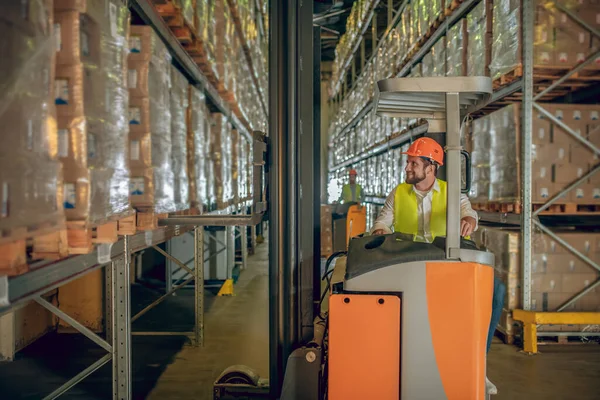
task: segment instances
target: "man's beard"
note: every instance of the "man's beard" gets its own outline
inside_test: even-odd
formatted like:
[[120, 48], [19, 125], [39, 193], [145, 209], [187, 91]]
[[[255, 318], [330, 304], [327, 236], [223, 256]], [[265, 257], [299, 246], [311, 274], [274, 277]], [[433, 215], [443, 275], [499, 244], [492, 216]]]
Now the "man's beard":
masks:
[[406, 183], [414, 185], [419, 183], [423, 181], [426, 177], [425, 174], [421, 175], [417, 175], [419, 174], [413, 172], [412, 174], [407, 173], [406, 178]]

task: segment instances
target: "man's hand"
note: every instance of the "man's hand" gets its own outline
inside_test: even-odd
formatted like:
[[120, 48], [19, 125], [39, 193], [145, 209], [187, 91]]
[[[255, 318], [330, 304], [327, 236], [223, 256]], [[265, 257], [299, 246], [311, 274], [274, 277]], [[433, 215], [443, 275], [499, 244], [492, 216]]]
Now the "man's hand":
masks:
[[467, 216], [461, 219], [461, 229], [460, 227], [461, 236], [464, 237], [471, 235], [475, 229], [476, 225], [476, 220], [472, 217]]
[[376, 229], [378, 230], [373, 231], [372, 236], [386, 235], [385, 234], [385, 230], [381, 229]]

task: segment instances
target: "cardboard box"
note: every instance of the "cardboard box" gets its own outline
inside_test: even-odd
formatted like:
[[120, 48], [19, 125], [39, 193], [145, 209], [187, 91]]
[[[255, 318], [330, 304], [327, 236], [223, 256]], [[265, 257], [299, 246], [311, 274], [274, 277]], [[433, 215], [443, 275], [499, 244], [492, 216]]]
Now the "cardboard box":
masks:
[[141, 60], [130, 60], [128, 63], [129, 68], [128, 70], [127, 81], [130, 97], [148, 97], [149, 95], [148, 81], [149, 67], [149, 62]]
[[587, 128], [587, 132], [588, 140], [592, 143], [598, 147], [600, 146], [600, 123], [598, 124], [588, 124]]
[[577, 165], [570, 163], [565, 164], [561, 163], [559, 164], [554, 164], [553, 169], [553, 182], [560, 184], [567, 184], [571, 183], [580, 178], [586, 173], [588, 169], [588, 165], [582, 166]]
[[534, 34], [534, 65], [542, 66], [545, 65], [550, 65], [554, 62], [555, 56], [555, 48], [553, 38], [553, 32], [549, 23], [536, 23], [534, 29], [535, 29]]
[[151, 45], [152, 41], [152, 28], [149, 26], [132, 25], [130, 28], [129, 49], [128, 61], [150, 61], [152, 56], [152, 49]]
[[56, 47], [56, 64], [75, 64], [81, 62], [80, 25], [80, 13], [77, 11], [64, 11], [55, 13], [55, 23], [54, 27], [55, 31]]
[[131, 168], [130, 191], [130, 200], [132, 206], [143, 207], [154, 207], [154, 175], [153, 168]]
[[130, 133], [145, 133], [151, 131], [150, 112], [150, 101], [148, 97], [130, 97], [129, 102], [129, 129]]
[[83, 65], [80, 63], [72, 65], [59, 65], [56, 69], [56, 75], [54, 83], [54, 93], [57, 116], [61, 117], [74, 118], [84, 116], [83, 91]]
[[593, 151], [586, 146], [578, 143], [570, 144], [570, 154], [569, 158], [571, 163], [581, 166], [588, 166], [597, 163], [598, 158], [593, 152]]
[[536, 254], [536, 260], [540, 259], [542, 260], [538, 265], [539, 269], [543, 268], [550, 273], [563, 273], [584, 274], [594, 272], [593, 268], [573, 254], [569, 252], [562, 254], [557, 254], [538, 256]]
[[532, 178], [534, 181], [551, 182], [552, 176], [552, 164], [543, 162], [535, 161], [532, 166]]
[[[534, 191], [532, 195], [533, 197], [532, 201], [535, 203], [544, 203], [548, 200], [553, 196], [564, 188], [564, 184], [557, 184], [550, 181], [537, 181], [533, 183], [533, 187]], [[569, 201], [569, 197], [568, 194], [564, 194], [555, 204], [563, 204]]]
[[541, 118], [533, 118], [533, 144], [538, 145], [545, 145], [550, 144], [551, 138], [551, 124], [549, 120]]
[[533, 249], [534, 254], [547, 254], [549, 258], [555, 254], [562, 254], [567, 251], [557, 242], [552, 238], [544, 234], [536, 234], [533, 238]]
[[129, 144], [128, 161], [131, 169], [140, 169], [149, 168], [152, 166], [151, 147], [151, 133], [147, 132], [148, 133], [130, 133], [129, 138]]
[[564, 162], [568, 161], [569, 150], [568, 146], [557, 144], [549, 144], [545, 145], [534, 145], [534, 148], [532, 157], [534, 162], [540, 161], [540, 162], [552, 164], [557, 163]]
[[[577, 143], [577, 139], [573, 137], [570, 133], [565, 132], [562, 128], [557, 125], [552, 125], [552, 143], [556, 145], [567, 146]], [[572, 121], [565, 124], [579, 136], [586, 137], [587, 127], [586, 123], [582, 121]]]
[[555, 65], [571, 67], [584, 61], [588, 55], [591, 41], [590, 34], [574, 23], [571, 23], [564, 27], [559, 27], [555, 28]]
[[[574, 295], [585, 289], [595, 282], [598, 278], [598, 274], [593, 272], [591, 273], [564, 273], [562, 276], [562, 291]], [[590, 296], [591, 295], [596, 293], [596, 287], [589, 292]]]
[[562, 282], [563, 274], [557, 273], [552, 274], [548, 273], [535, 273], [537, 274], [532, 274], [531, 287], [533, 293], [556, 292], [562, 292]]

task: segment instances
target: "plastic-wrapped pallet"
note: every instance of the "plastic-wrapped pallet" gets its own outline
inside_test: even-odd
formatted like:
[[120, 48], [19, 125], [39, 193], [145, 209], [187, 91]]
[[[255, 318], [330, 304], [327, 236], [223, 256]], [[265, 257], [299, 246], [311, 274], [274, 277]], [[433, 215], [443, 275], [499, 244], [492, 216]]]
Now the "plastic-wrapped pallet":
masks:
[[172, 161], [171, 116], [170, 98], [171, 82], [171, 56], [162, 42], [149, 26], [131, 26], [132, 38], [130, 42], [131, 51], [129, 57], [130, 121], [130, 156], [129, 160], [131, 171], [130, 200], [133, 206], [140, 208], [150, 208], [157, 213], [165, 213], [174, 211], [175, 196], [174, 189], [174, 177]]
[[231, 159], [232, 191], [232, 195], [233, 201], [236, 205], [240, 199], [239, 186], [240, 158], [240, 150], [239, 145], [240, 139], [239, 134], [237, 130], [232, 130], [231, 137]]
[[187, 169], [187, 146], [186, 142], [187, 130], [186, 115], [189, 104], [188, 80], [173, 66], [171, 66], [171, 86], [170, 99], [171, 121], [172, 159], [172, 165], [174, 177], [174, 207], [175, 211], [180, 211], [189, 209], [189, 183]]
[[467, 76], [489, 76], [490, 50], [488, 41], [491, 29], [491, 15], [488, 15], [488, 8], [489, 0], [482, 0], [467, 16], [467, 33], [468, 37], [467, 54]]
[[446, 67], [446, 76], [463, 76], [466, 72], [466, 64], [464, 47], [465, 39], [465, 19], [459, 21], [448, 31], [447, 38]]
[[446, 49], [446, 38], [442, 37], [435, 43], [431, 50], [432, 60], [433, 65], [432, 76], [438, 76], [442, 77], [446, 75], [446, 56], [447, 58]]
[[[4, 78], [0, 84], [0, 123], [4, 128], [2, 136], [3, 144], [0, 148], [0, 191], [2, 198], [0, 205], [0, 229], [9, 240], [25, 239], [20, 233], [32, 232], [41, 225], [60, 227], [64, 224], [64, 214], [62, 208], [62, 183], [61, 163], [56, 160], [57, 152], [56, 118], [51, 91], [54, 83], [54, 38], [51, 2], [41, 1], [30, 1], [25, 16], [21, 2], [5, 2], [0, 15], [0, 46], [3, 52], [0, 73]], [[0, 264], [0, 268], [11, 267]]]
[[212, 150], [211, 148], [215, 179], [215, 189], [217, 208], [223, 209], [230, 205], [233, 200], [232, 173], [232, 162], [231, 147], [232, 141], [231, 136], [232, 134], [231, 125], [223, 114], [217, 113], [213, 113], [213, 118], [214, 124], [212, 128], [211, 140]]
[[422, 67], [422, 73], [423, 77], [431, 77], [433, 76], [435, 67], [434, 62], [433, 54], [430, 50], [423, 58], [421, 63]]
[[430, 28], [431, 24], [430, 6], [433, 0], [417, 0], [419, 11], [419, 25], [420, 37], [425, 36]]
[[520, 50], [521, 34], [520, 30], [521, 18], [521, 0], [494, 0], [493, 14], [492, 43], [492, 55], [490, 67], [490, 72], [493, 80], [511, 71], [520, 63], [521, 57]]
[[515, 114], [517, 105], [510, 105], [492, 113], [488, 117], [491, 124], [489, 133], [490, 137], [490, 149], [503, 149], [503, 151], [489, 151], [490, 175], [490, 184], [489, 197], [490, 201], [509, 202], [516, 201], [519, 195], [518, 186], [519, 177], [518, 170], [515, 166], [518, 165], [518, 154], [515, 146], [518, 128]]
[[90, 170], [91, 186], [91, 203], [89, 220], [98, 222], [124, 214], [130, 210], [129, 195], [130, 172], [127, 162], [128, 135], [129, 129], [128, 122], [129, 96], [126, 81], [129, 28], [129, 10], [118, 1], [102, 2], [101, 1], [88, 2], [88, 16], [97, 23], [100, 30], [100, 59], [98, 65], [84, 63], [84, 70], [87, 77], [84, 78], [84, 95], [88, 140], [88, 166]]
[[[69, 220], [97, 224], [129, 212], [129, 172], [126, 161], [127, 125], [128, 94], [126, 84], [127, 59], [129, 30], [129, 11], [118, 1], [89, 0], [85, 2], [61, 2], [55, 3], [58, 53], [55, 85], [58, 122], [58, 155], [63, 164], [64, 178], [64, 202], [65, 214]], [[75, 5], [86, 6], [78, 10]]]
[[471, 135], [473, 148], [471, 152], [472, 178], [472, 183], [471, 190], [469, 194], [470, 198], [476, 201], [487, 201], [489, 198], [490, 176], [490, 164], [489, 160], [490, 154], [490, 137], [489, 133], [491, 122], [487, 116], [473, 121], [472, 136]]
[[205, 99], [205, 95], [195, 87], [191, 86], [189, 88], [190, 95], [187, 142], [187, 167], [189, 175], [189, 193], [190, 203], [192, 207], [198, 207], [201, 211], [209, 208], [207, 181], [207, 164], [210, 157], [210, 134], [207, 120], [209, 113], [206, 107]]
[[414, 1], [409, 4], [407, 8], [410, 13], [410, 24], [409, 39], [409, 43], [414, 44], [418, 43], [422, 35], [420, 23], [420, 1]]

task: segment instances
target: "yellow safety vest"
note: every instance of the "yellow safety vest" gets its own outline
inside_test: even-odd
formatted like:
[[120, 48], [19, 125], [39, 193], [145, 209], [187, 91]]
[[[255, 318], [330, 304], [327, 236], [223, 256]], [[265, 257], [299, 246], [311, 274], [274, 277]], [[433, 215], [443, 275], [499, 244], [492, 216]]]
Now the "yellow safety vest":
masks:
[[[411, 184], [404, 183], [396, 186], [394, 205], [394, 228], [395, 232], [417, 235], [418, 231], [418, 212], [416, 195]], [[446, 182], [438, 179], [439, 191], [433, 191], [432, 200], [432, 210], [430, 224], [431, 235], [434, 239], [438, 236], [446, 236], [446, 210], [447, 188]]]
[[343, 203], [346, 203], [354, 201], [355, 202], [360, 202], [362, 189], [360, 185], [356, 184], [355, 183], [356, 191], [356, 199], [353, 199], [352, 193], [351, 186], [350, 184], [347, 184], [343, 186], [342, 191], [342, 199]]

